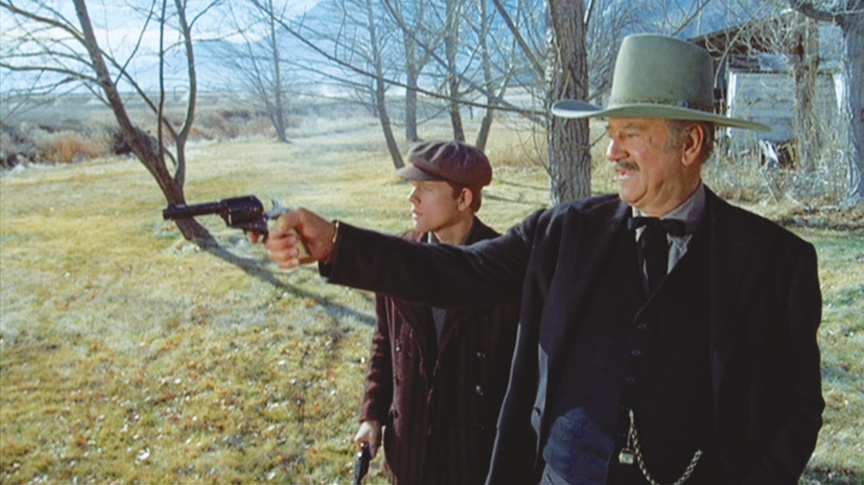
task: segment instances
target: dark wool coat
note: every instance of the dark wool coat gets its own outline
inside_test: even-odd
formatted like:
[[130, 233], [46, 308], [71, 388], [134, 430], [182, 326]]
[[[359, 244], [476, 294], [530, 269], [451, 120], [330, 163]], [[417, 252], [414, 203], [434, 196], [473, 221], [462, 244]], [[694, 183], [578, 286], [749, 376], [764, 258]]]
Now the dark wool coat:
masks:
[[[378, 318], [362, 410], [362, 420], [376, 420], [384, 425], [384, 454], [392, 482], [401, 485], [431, 483], [428, 473], [424, 479], [424, 467], [430, 464], [434, 471], [434, 484], [483, 484], [488, 471], [500, 408], [506, 391], [519, 314], [518, 298], [502, 304], [451, 308], [447, 312], [439, 346], [431, 308], [377, 295], [376, 299]], [[465, 245], [495, 237], [499, 234], [475, 219]], [[426, 242], [428, 235], [409, 232], [404, 238], [417, 242]], [[423, 273], [414, 277], [423, 280]]]
[[[343, 225], [329, 264], [320, 269], [333, 282], [371, 290], [412, 301], [438, 306], [497, 301], [522, 295], [522, 308], [510, 382], [501, 413], [488, 484], [536, 484], [543, 466], [541, 452], [548, 433], [547, 394], [557, 383], [567, 342], [596, 274], [601, 269], [613, 235], [618, 234], [631, 210], [616, 196], [602, 196], [565, 204], [536, 213], [501, 237], [466, 248], [423, 246]], [[816, 336], [821, 317], [821, 299], [814, 246], [775, 224], [725, 202], [706, 189], [706, 211], [709, 228], [710, 315], [709, 346], [717, 448], [734, 484], [796, 484], [815, 446], [824, 406], [821, 390], [820, 359]]]

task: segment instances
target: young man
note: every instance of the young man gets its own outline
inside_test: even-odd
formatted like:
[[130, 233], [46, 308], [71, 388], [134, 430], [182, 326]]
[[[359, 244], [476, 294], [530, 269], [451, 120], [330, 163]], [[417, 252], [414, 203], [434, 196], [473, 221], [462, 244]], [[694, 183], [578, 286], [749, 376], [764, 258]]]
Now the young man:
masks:
[[[487, 474], [494, 441], [497, 418], [506, 389], [519, 312], [518, 299], [510, 303], [442, 309], [376, 295], [378, 320], [362, 408], [361, 425], [354, 439], [358, 447], [368, 445], [374, 458], [383, 437], [386, 463], [392, 483], [401, 484], [483, 484]], [[403, 236], [406, 240], [422, 244], [467, 245], [499, 235], [475, 216], [481, 205], [482, 188], [491, 182], [492, 170], [486, 156], [476, 148], [455, 141], [422, 143], [408, 153], [409, 164], [395, 173], [410, 181], [413, 187], [409, 196], [414, 228]], [[411, 276], [423, 280], [424, 273], [416, 273]]]
[[[272, 258], [286, 268], [297, 266], [297, 238], [286, 232], [295, 227], [330, 281], [441, 307], [474, 302], [498, 302], [521, 294], [522, 306], [510, 382], [502, 409], [488, 484], [580, 483], [625, 485], [650, 483], [737, 484], [796, 484], [815, 446], [824, 406], [816, 332], [821, 320], [821, 298], [814, 246], [770, 221], [722, 201], [701, 182], [700, 169], [710, 153], [715, 125], [760, 130], [762, 125], [713, 113], [713, 63], [705, 49], [670, 37], [643, 34], [625, 37], [616, 62], [609, 102], [605, 109], [575, 99], [557, 102], [552, 113], [565, 118], [605, 117], [610, 141], [606, 156], [618, 171], [618, 195], [594, 197], [539, 211], [500, 237], [465, 248], [424, 247], [323, 219], [303, 209], [285, 214], [276, 222], [266, 245]], [[408, 279], [408, 273], [425, 273], [423, 279]]]

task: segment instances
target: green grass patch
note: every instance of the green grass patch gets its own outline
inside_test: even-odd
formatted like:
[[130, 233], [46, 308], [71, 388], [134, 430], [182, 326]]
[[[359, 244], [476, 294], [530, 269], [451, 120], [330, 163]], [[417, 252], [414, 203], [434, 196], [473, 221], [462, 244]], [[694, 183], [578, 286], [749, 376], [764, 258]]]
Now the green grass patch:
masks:
[[[82, 163], [19, 170], [0, 179], [0, 482], [7, 484], [46, 483], [348, 483], [352, 475], [353, 444], [374, 322], [373, 295], [324, 283], [313, 266], [282, 273], [267, 261], [263, 248], [247, 244], [239, 231], [227, 228], [218, 216], [198, 218], [223, 244], [225, 255], [202, 251], [182, 240], [175, 226], [160, 218], [165, 202], [146, 170], [132, 159], [111, 158]], [[291, 145], [262, 140], [201, 144], [189, 148], [186, 195], [191, 204], [252, 193], [268, 204], [273, 197], [290, 207], [306, 206], [328, 217], [394, 234], [410, 228], [408, 185], [397, 180], [374, 122], [336, 136], [294, 133]], [[818, 247], [825, 308], [821, 332], [826, 420], [816, 451], [802, 483], [861, 483], [864, 403], [861, 357], [864, 353], [864, 286], [864, 233], [858, 228], [832, 229], [829, 223], [793, 229]], [[480, 218], [502, 231], [549, 202], [546, 173], [535, 159], [545, 149], [519, 126], [496, 125], [488, 150], [495, 173], [494, 183], [486, 189]], [[614, 191], [607, 162], [596, 162], [594, 191]], [[374, 461], [367, 483], [385, 483], [380, 458]], [[446, 126], [429, 126], [427, 138], [447, 136]], [[770, 214], [779, 221], [789, 213]]]

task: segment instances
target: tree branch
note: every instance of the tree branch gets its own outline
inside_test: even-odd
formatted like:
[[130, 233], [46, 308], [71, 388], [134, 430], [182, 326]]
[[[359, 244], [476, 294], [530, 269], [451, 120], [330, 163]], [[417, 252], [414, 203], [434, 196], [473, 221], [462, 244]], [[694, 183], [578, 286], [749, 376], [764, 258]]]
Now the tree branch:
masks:
[[[275, 21], [290, 34], [317, 53], [338, 65], [363, 76], [377, 79], [376, 75], [343, 60], [334, 55], [327, 52], [309, 40], [302, 34], [288, 25], [282, 18], [274, 17]], [[460, 100], [461, 104], [483, 108], [495, 108], [501, 110], [522, 113], [531, 117], [544, 115], [544, 112], [524, 109], [502, 100], [501, 105], [493, 106], [466, 100]], [[443, 95], [439, 93], [408, 85], [392, 79], [382, 79], [389, 85], [410, 89], [437, 99], [452, 100], [450, 96]], [[478, 91], [484, 94], [494, 96], [481, 87], [466, 79], [465, 81]], [[251, 0], [256, 7], [266, 13], [266, 9], [256, 0]], [[430, 52], [429, 47], [414, 37], [419, 45]], [[447, 64], [438, 56], [433, 54], [433, 58], [443, 65]]]
[[820, 10], [815, 7], [812, 2], [804, 0], [789, 0], [789, 3], [792, 8], [807, 16], [817, 20], [838, 23], [841, 16], [832, 11]]

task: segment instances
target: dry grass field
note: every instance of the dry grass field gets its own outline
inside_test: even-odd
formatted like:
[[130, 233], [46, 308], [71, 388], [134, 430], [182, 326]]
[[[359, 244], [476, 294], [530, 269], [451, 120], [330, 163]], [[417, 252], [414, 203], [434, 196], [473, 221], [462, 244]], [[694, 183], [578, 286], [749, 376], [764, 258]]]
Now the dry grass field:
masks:
[[[158, 483], [233, 484], [261, 482], [303, 484], [351, 483], [353, 460], [352, 445], [374, 321], [372, 294], [325, 284], [311, 266], [284, 273], [268, 263], [261, 247], [249, 245], [239, 231], [226, 228], [219, 217], [200, 218], [221, 242], [224, 252], [204, 252], [183, 241], [175, 227], [160, 218], [164, 200], [146, 170], [135, 159], [110, 157], [72, 164], [22, 167], [0, 176], [0, 420], [0, 484], [57, 483]], [[190, 202], [203, 202], [252, 193], [266, 202], [275, 197], [287, 206], [305, 206], [332, 218], [394, 234], [408, 228], [407, 185], [395, 179], [374, 120], [360, 117], [301, 123], [290, 132], [291, 145], [256, 138], [190, 146], [186, 196]], [[864, 484], [864, 374], [860, 358], [864, 353], [864, 227], [862, 214], [799, 213], [794, 208], [760, 205], [751, 207], [785, 224], [818, 247], [825, 305], [821, 337], [827, 422], [802, 484]], [[487, 189], [480, 217], [501, 231], [548, 202], [545, 172], [522, 155], [520, 132], [499, 123], [488, 149], [496, 181]], [[601, 167], [596, 172], [595, 191], [610, 191], [608, 172]], [[447, 137], [446, 126], [424, 125], [425, 138]], [[365, 483], [384, 483], [379, 457]]]

